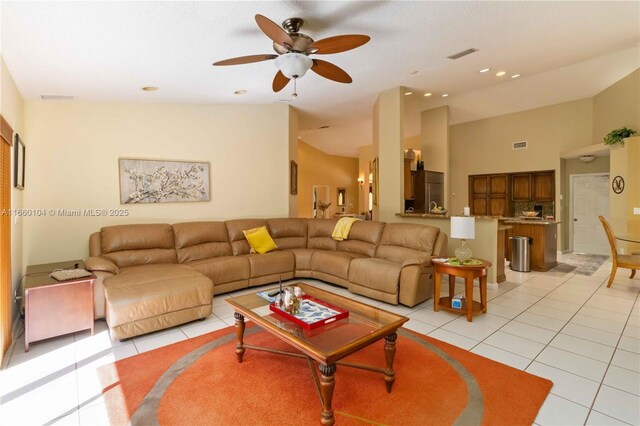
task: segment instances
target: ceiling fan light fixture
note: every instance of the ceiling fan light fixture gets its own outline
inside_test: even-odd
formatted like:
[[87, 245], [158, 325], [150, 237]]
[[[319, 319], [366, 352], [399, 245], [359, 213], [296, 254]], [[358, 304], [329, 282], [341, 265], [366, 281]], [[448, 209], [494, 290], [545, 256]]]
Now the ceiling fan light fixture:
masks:
[[305, 75], [307, 71], [313, 66], [313, 60], [306, 55], [300, 53], [292, 52], [278, 56], [274, 61], [277, 68], [289, 79], [296, 79]]

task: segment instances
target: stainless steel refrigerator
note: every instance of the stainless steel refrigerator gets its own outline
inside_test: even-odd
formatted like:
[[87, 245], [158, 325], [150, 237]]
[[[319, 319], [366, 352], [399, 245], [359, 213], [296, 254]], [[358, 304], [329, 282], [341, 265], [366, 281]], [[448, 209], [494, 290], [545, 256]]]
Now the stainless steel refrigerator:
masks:
[[432, 171], [417, 171], [415, 177], [415, 195], [414, 212], [429, 212], [431, 208], [432, 202], [434, 202], [439, 206], [443, 206], [444, 202], [444, 173]]

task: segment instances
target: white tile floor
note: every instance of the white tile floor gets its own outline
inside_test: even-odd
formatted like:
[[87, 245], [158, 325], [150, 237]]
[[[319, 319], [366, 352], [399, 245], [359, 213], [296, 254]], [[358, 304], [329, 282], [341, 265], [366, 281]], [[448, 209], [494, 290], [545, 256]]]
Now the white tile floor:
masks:
[[[462, 316], [446, 312], [433, 312], [432, 299], [413, 308], [389, 305], [351, 294], [344, 289], [312, 280], [307, 281], [330, 290], [411, 317], [406, 327], [511, 366], [552, 380], [554, 385], [536, 420], [539, 425], [579, 425], [640, 424], [640, 276], [631, 281], [626, 270], [619, 271], [613, 288], [605, 288], [611, 264], [606, 263], [591, 277], [553, 271], [542, 273], [515, 273], [507, 270], [507, 282], [487, 291], [490, 299], [487, 315], [476, 316], [471, 324]], [[233, 325], [233, 311], [223, 300], [236, 293], [214, 297], [213, 314], [207, 319], [122, 342], [111, 342], [104, 321], [97, 321], [95, 336], [83, 332], [32, 344], [30, 352], [24, 353], [22, 340], [18, 340], [10, 349], [0, 374], [0, 424], [5, 425], [57, 424], [108, 424], [106, 409], [101, 397], [101, 386], [96, 374], [96, 367], [139, 353]]]

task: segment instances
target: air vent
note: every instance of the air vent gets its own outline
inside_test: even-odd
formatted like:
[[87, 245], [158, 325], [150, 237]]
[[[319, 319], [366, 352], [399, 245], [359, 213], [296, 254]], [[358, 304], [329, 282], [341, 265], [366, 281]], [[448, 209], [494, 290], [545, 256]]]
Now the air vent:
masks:
[[47, 101], [52, 101], [56, 100], [60, 101], [60, 100], [64, 101], [69, 100], [73, 100], [74, 98], [73, 96], [65, 95], [41, 95], [41, 99]]
[[514, 142], [512, 145], [514, 150], [519, 149], [526, 149], [528, 146], [528, 142], [526, 141], [517, 141], [519, 142]]
[[470, 54], [478, 51], [479, 50], [474, 48], [470, 48], [468, 49], [449, 56], [447, 58], [454, 60], [455, 60], [468, 55]]

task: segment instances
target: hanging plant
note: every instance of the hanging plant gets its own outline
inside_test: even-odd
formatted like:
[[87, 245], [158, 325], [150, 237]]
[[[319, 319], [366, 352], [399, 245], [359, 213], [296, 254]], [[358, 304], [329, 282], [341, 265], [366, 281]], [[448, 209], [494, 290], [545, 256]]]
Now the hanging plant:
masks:
[[627, 138], [637, 133], [636, 131], [625, 127], [613, 130], [605, 136], [604, 141], [605, 145], [615, 146], [619, 145], [624, 147], [624, 138]]

